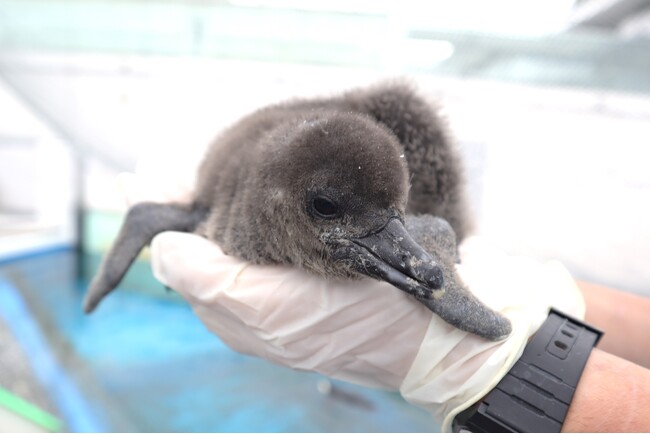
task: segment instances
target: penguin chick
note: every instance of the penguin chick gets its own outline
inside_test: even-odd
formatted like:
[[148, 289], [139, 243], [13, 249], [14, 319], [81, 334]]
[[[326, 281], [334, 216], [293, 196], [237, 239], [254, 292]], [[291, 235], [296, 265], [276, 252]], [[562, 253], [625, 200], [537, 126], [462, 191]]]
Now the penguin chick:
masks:
[[[172, 230], [198, 233], [219, 244], [225, 253], [263, 264], [292, 264], [326, 277], [356, 278], [364, 275], [386, 281], [414, 296], [450, 324], [492, 340], [502, 339], [511, 331], [508, 320], [481, 304], [457, 279], [450, 248], [455, 249], [454, 232], [463, 236], [468, 226], [463, 194], [460, 163], [433, 110], [407, 86], [388, 85], [354, 92], [331, 98], [293, 101], [264, 108], [246, 117], [226, 131], [211, 145], [199, 170], [194, 197], [190, 205], [145, 203], [137, 205], [129, 211], [119, 235], [92, 283], [84, 304], [86, 312], [92, 311], [103, 297], [116, 287], [139, 252], [159, 231]], [[414, 226], [422, 235], [428, 232], [421, 226], [431, 222], [429, 234], [433, 234], [429, 252], [414, 240], [404, 224], [407, 211], [437, 214], [451, 224], [421, 220]]]

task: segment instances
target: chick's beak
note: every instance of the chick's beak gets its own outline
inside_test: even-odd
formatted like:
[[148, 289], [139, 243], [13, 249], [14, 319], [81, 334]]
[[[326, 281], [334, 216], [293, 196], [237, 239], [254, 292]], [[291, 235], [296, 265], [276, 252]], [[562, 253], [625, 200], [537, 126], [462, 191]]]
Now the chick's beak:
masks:
[[499, 313], [486, 306], [469, 291], [459, 279], [455, 272], [452, 257], [446, 265], [437, 261], [446, 261], [442, 257], [435, 259], [414, 241], [400, 220], [392, 218], [381, 229], [357, 238], [340, 238], [332, 240], [331, 244], [335, 258], [347, 263], [358, 272], [377, 279], [385, 281], [415, 297], [437, 315], [452, 326], [493, 341], [502, 340], [510, 334], [512, 329], [510, 321]]
[[385, 281], [406, 292], [419, 298], [427, 299], [435, 297], [444, 284], [443, 271], [434, 258], [412, 239], [401, 221], [393, 217], [387, 224], [380, 229], [362, 237], [337, 240], [335, 248], [335, 256], [339, 259], [348, 262], [357, 271], [368, 276]]

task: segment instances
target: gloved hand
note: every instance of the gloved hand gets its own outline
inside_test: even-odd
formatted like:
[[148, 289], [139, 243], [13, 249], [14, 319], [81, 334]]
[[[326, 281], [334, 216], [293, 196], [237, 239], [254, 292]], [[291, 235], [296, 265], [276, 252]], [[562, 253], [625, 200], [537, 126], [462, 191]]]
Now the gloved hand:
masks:
[[[331, 377], [363, 385], [400, 391], [406, 400], [427, 409], [445, 430], [449, 430], [454, 416], [478, 400], [495, 386], [519, 357], [528, 339], [544, 321], [551, 305], [577, 318], [584, 317], [584, 302], [576, 285], [563, 267], [557, 263], [542, 264], [525, 258], [507, 256], [477, 238], [465, 240], [460, 249], [462, 262], [457, 267], [461, 277], [479, 299], [512, 319], [513, 335], [501, 342], [492, 342], [453, 328], [406, 294], [386, 283], [368, 279], [349, 281], [326, 280], [295, 268], [252, 265], [240, 259], [224, 255], [218, 245], [193, 234], [166, 232], [154, 238], [151, 248], [152, 267], [156, 278], [176, 291], [189, 302], [206, 327], [236, 351], [260, 357], [295, 369], [315, 371]], [[128, 196], [139, 201], [147, 197], [147, 187], [134, 176], [120, 178]], [[174, 195], [156, 195], [157, 200], [187, 200], [188, 190], [172, 188]], [[160, 181], [147, 184], [160, 190]]]

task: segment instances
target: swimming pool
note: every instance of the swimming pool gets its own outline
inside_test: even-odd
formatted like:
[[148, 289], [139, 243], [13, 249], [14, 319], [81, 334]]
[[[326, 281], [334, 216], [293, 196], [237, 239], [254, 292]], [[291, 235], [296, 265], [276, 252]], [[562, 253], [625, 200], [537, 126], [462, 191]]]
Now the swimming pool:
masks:
[[147, 264], [141, 263], [132, 269], [126, 282], [145, 282], [149, 288], [158, 288], [156, 296], [121, 288], [105, 300], [95, 314], [86, 317], [81, 310], [81, 299], [87, 285], [81, 270], [94, 268], [97, 259], [86, 255], [80, 257], [70, 247], [0, 263], [0, 314], [10, 326], [24, 348], [40, 381], [51, 396], [61, 415], [71, 431], [257, 431], [358, 432], [431, 431], [437, 428], [428, 414], [404, 402], [399, 394], [369, 389], [326, 379], [320, 375], [294, 371], [234, 352], [214, 336], [207, 332], [188, 306], [175, 294], [167, 291], [152, 278]]

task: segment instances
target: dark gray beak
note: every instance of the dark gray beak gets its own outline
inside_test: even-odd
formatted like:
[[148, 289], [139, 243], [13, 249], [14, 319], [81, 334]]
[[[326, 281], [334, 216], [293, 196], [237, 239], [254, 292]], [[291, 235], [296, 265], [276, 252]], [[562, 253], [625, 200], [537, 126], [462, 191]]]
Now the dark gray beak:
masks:
[[[332, 241], [335, 258], [347, 262], [358, 272], [390, 283], [394, 286], [414, 296], [421, 302], [445, 321], [457, 328], [494, 341], [502, 340], [511, 333], [511, 325], [508, 319], [487, 307], [468, 290], [456, 275], [453, 256], [447, 252], [443, 255], [435, 258], [416, 243], [398, 218], [393, 218], [380, 230], [360, 238], [340, 239]], [[423, 221], [429, 231], [433, 227], [429, 221]], [[428, 247], [436, 251], [433, 245]]]
[[375, 232], [363, 237], [340, 240], [335, 240], [335, 257], [351, 264], [352, 268], [361, 273], [377, 279], [385, 281], [406, 292], [419, 298], [426, 299], [435, 297], [435, 293], [443, 287], [444, 283], [443, 271], [440, 266], [429, 253], [413, 240], [400, 220], [393, 218], [382, 228]]

